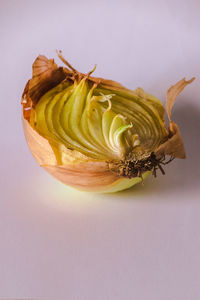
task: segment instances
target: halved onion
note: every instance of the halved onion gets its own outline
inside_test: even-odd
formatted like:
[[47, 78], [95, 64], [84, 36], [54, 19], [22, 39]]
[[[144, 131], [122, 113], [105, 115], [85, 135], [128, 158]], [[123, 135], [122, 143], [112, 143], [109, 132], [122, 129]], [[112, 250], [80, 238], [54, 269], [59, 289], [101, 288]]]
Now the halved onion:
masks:
[[38, 56], [33, 65], [33, 75], [26, 85], [22, 98], [24, 132], [31, 151], [38, 163], [63, 183], [82, 190], [101, 192], [114, 192], [128, 188], [142, 181], [151, 173], [155, 174], [158, 168], [164, 173], [162, 165], [165, 161], [165, 156], [169, 154], [171, 158], [185, 158], [185, 152], [178, 126], [171, 121], [171, 110], [176, 98], [186, 85], [192, 82], [194, 78], [188, 81], [182, 79], [168, 90], [166, 105], [170, 125], [167, 131], [164, 119], [165, 110], [161, 102], [153, 96], [146, 93], [140, 88], [132, 91], [113, 81], [92, 77], [91, 73], [83, 74], [75, 70], [63, 57], [60, 51], [59, 56], [68, 67], [57, 67], [53, 59], [49, 60], [44, 56]]

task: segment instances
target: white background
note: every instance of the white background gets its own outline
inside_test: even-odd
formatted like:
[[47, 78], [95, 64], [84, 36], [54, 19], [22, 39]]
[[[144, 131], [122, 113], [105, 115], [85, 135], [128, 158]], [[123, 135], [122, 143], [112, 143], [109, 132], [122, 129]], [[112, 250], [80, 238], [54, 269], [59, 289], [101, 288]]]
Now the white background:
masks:
[[[0, 141], [1, 169], [0, 186], [1, 190], [0, 207], [0, 298], [29, 298], [53, 300], [119, 300], [165, 300], [178, 299], [183, 300], [200, 299], [200, 114], [200, 86], [199, 81], [200, 59], [200, 1], [166, 1], [127, 1], [24, 1], [0, 0], [0, 43], [1, 59]], [[21, 123], [21, 109], [20, 100], [26, 81], [31, 77], [31, 65], [39, 53], [57, 59], [55, 49], [61, 49], [66, 59], [82, 72], [88, 72], [97, 63], [96, 76], [100, 76], [118, 81], [132, 89], [140, 86], [161, 99], [164, 103], [166, 90], [173, 84], [185, 76], [189, 79], [196, 75], [196, 80], [180, 95], [173, 111], [173, 119], [179, 124], [185, 143], [187, 160], [176, 160], [165, 168], [167, 174], [156, 179], [150, 177], [145, 183], [144, 187], [139, 186], [127, 191], [111, 195], [100, 195], [77, 192], [63, 185], [54, 179], [36, 164], [29, 151], [24, 138]]]

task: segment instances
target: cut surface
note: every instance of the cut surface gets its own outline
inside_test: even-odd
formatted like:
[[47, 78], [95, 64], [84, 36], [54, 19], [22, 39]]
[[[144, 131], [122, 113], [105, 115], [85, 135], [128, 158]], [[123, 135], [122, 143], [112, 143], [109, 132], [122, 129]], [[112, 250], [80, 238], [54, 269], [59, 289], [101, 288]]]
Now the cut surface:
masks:
[[[58, 149], [62, 147], [78, 151], [90, 159], [106, 161], [113, 160], [123, 160], [131, 154], [131, 157], [137, 160], [142, 158], [151, 154], [153, 150], [165, 141], [168, 135], [164, 122], [164, 108], [161, 102], [156, 98], [145, 93], [142, 89], [138, 89], [132, 92], [125, 91], [113, 91], [100, 86], [93, 85], [85, 78], [78, 83], [72, 84], [65, 82], [60, 84], [43, 95], [31, 113], [31, 119], [30, 123], [34, 129], [51, 143], [57, 143]], [[62, 151], [57, 151], [58, 164], [63, 164]]]

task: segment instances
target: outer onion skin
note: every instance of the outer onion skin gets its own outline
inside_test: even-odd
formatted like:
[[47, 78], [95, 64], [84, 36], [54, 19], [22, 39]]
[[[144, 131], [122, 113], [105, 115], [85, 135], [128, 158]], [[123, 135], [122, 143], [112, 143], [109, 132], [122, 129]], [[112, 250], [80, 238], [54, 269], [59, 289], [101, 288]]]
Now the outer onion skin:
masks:
[[[110, 168], [108, 160], [92, 158], [76, 150], [64, 147], [55, 141], [51, 141], [41, 135], [34, 127], [30, 118], [30, 112], [34, 109], [36, 104], [43, 95], [64, 80], [71, 82], [75, 82], [80, 79], [86, 78], [93, 84], [101, 89], [105, 89], [131, 97], [135, 93], [139, 97], [147, 94], [141, 89], [131, 91], [125, 88], [120, 84], [116, 82], [99, 78], [91, 77], [90, 74], [85, 75], [78, 72], [59, 54], [59, 56], [62, 60], [69, 68], [57, 67], [53, 60], [49, 60], [43, 56], [39, 56], [33, 64], [33, 77], [28, 82], [26, 86], [22, 97], [23, 115], [22, 119], [25, 136], [29, 147], [34, 157], [38, 164], [46, 169], [50, 174], [63, 183], [79, 190], [94, 192], [108, 193], [120, 191], [131, 187], [145, 179], [154, 170], [144, 169], [135, 176], [131, 176], [124, 173], [117, 172]], [[192, 82], [195, 79], [193, 78], [187, 82], [184, 78], [178, 82], [168, 90], [166, 104], [169, 123], [169, 132], [163, 124], [164, 134], [160, 142], [150, 154], [153, 153], [158, 162], [162, 160], [166, 155], [179, 158], [185, 158], [185, 152], [180, 132], [177, 125], [171, 121], [171, 110], [176, 98], [186, 85]], [[57, 152], [62, 153], [63, 148], [62, 162], [59, 162]], [[151, 96], [151, 102], [158, 101], [157, 99]]]

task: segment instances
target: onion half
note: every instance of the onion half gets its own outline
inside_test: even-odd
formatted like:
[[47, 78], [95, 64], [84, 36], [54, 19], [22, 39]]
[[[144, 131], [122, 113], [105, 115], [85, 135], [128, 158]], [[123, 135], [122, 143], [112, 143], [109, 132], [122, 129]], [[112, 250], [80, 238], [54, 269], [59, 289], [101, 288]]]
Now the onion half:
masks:
[[192, 82], [194, 78], [188, 81], [182, 79], [167, 91], [166, 108], [169, 121], [169, 129], [166, 128], [164, 117], [165, 110], [161, 102], [155, 97], [145, 92], [140, 87], [132, 91], [113, 81], [92, 77], [91, 72], [83, 74], [74, 69], [63, 57], [60, 51], [57, 56], [65, 63], [66, 67], [58, 67], [53, 60], [40, 55], [33, 64], [33, 75], [26, 85], [22, 98], [23, 120], [24, 132], [30, 149], [37, 162], [51, 174], [63, 183], [81, 190], [99, 192], [114, 192], [126, 189], [142, 181], [151, 173], [156, 177], [156, 170], [160, 169], [164, 173], [162, 165], [166, 163], [165, 158], [168, 154], [172, 158], [185, 158], [185, 152], [181, 136], [177, 125], [171, 121], [171, 110], [176, 98], [186, 85]]

